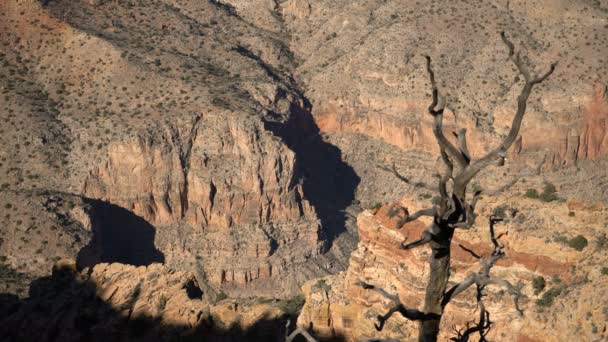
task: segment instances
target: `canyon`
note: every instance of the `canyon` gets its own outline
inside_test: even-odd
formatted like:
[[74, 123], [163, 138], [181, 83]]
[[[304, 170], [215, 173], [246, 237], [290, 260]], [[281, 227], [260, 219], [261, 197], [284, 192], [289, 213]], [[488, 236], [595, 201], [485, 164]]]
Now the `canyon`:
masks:
[[[436, 191], [434, 174], [442, 169], [428, 111], [430, 88], [424, 68], [424, 54], [433, 56], [439, 85], [448, 97], [444, 126], [447, 135], [458, 128], [467, 128], [470, 153], [478, 157], [493, 147], [507, 134], [522, 82], [509, 63], [498, 33], [506, 31], [538, 71], [558, 60], [556, 73], [533, 92], [519, 137], [502, 168], [493, 167], [481, 173], [475, 186], [491, 190], [480, 202], [480, 218], [475, 228], [454, 238], [482, 254], [489, 253], [486, 219], [496, 210], [513, 215], [505, 225], [507, 256], [495, 270], [523, 288], [525, 318], [517, 318], [508, 295], [492, 292], [490, 310], [496, 323], [490, 340], [555, 341], [564, 338], [606, 339], [608, 277], [600, 272], [607, 264], [606, 248], [608, 188], [608, 5], [598, 1], [428, 1], [267, 1], [8, 0], [0, 3], [0, 289], [0, 325], [12, 328], [1, 333], [28, 340], [22, 332], [40, 325], [40, 340], [76, 340], [107, 328], [117, 334], [123, 322], [143, 316], [145, 333], [132, 339], [163, 339], [214, 332], [210, 340], [282, 339], [286, 325], [310, 329], [317, 338], [356, 340], [379, 337], [414, 341], [417, 324], [395, 316], [381, 334], [373, 330], [374, 316], [388, 308], [380, 298], [352, 284], [361, 278], [385, 287], [410, 306], [418, 307], [426, 285], [428, 250], [400, 251], [400, 240], [416, 237], [427, 222], [415, 220], [399, 231], [386, 213], [396, 203], [412, 209], [429, 206]], [[472, 293], [466, 293], [446, 312], [442, 339], [476, 315]], [[539, 307], [530, 282], [541, 275], [553, 286], [565, 288], [551, 307]], [[454, 247], [454, 282], [478, 267], [474, 259]], [[553, 184], [557, 198], [547, 202], [525, 194]], [[580, 234], [590, 243], [580, 252], [563, 242]], [[45, 319], [49, 311], [70, 319], [69, 328]], [[78, 305], [92, 305], [91, 311], [79, 319]], [[392, 167], [410, 180], [406, 183], [393, 175]]]

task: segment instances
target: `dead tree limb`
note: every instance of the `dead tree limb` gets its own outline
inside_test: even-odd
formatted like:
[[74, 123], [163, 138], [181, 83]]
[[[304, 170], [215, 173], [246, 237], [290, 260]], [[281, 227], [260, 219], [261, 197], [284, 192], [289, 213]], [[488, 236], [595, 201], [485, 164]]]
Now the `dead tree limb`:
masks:
[[[502, 164], [505, 160], [507, 150], [511, 147], [518, 137], [528, 101], [534, 86], [546, 80], [555, 71], [556, 63], [551, 64], [549, 70], [538, 76], [532, 74], [514, 45], [505, 34], [501, 32], [501, 38], [507, 48], [509, 61], [513, 63], [525, 82], [517, 100], [517, 108], [508, 134], [499, 145], [478, 159], [473, 158], [468, 149], [465, 130], [459, 130], [455, 133], [457, 145], [447, 139], [443, 131], [443, 116], [447, 101], [438, 88], [430, 56], [426, 56], [426, 70], [428, 74], [432, 92], [432, 101], [428, 108], [428, 112], [432, 119], [432, 131], [439, 147], [440, 155], [446, 169], [438, 178], [438, 192], [441, 198], [433, 213], [433, 221], [418, 240], [400, 243], [402, 248], [409, 249], [425, 245], [430, 247], [431, 253], [429, 260], [429, 277], [426, 290], [423, 308], [414, 315], [395, 304], [394, 309], [378, 320], [382, 323], [395, 312], [401, 312], [405, 317], [426, 318], [419, 321], [419, 341], [436, 341], [444, 308], [454, 297], [474, 285], [478, 290], [478, 305], [480, 309], [479, 323], [458, 333], [465, 341], [473, 332], [478, 332], [483, 340], [491, 324], [482, 299], [486, 285], [505, 287], [514, 299], [516, 309], [521, 313], [518, 304], [520, 294], [519, 287], [514, 286], [504, 279], [492, 279], [489, 272], [496, 262], [505, 255], [498, 241], [503, 234], [495, 235], [493, 226], [500, 221], [493, 217], [490, 222], [490, 237], [494, 247], [492, 254], [485, 259], [470, 249], [467, 251], [479, 260], [480, 268], [478, 272], [470, 274], [460, 283], [448, 288], [452, 239], [456, 229], [467, 229], [474, 226], [476, 217], [475, 208], [482, 191], [476, 191], [471, 198], [467, 188], [472, 179], [483, 169], [495, 163]], [[397, 173], [398, 178], [408, 179]], [[413, 219], [413, 215], [402, 221]]]
[[528, 99], [535, 85], [541, 83], [549, 77], [555, 70], [557, 63], [552, 63], [548, 71], [541, 75], [532, 77], [528, 68], [523, 61], [519, 52], [515, 52], [513, 43], [509, 40], [503, 31], [500, 36], [508, 48], [509, 60], [515, 64], [520, 74], [524, 77], [525, 83], [518, 98], [517, 110], [513, 119], [509, 133], [500, 145], [486, 154], [485, 156], [472, 163], [458, 176], [455, 182], [465, 185], [480, 171], [491, 164], [499, 158], [504, 158], [508, 150], [518, 137], [524, 115], [526, 111]]
[[354, 285], [359, 286], [367, 290], [370, 290], [379, 293], [383, 297], [390, 300], [392, 305], [386, 314], [377, 316], [377, 322], [375, 325], [376, 330], [381, 331], [384, 327], [385, 322], [395, 313], [399, 313], [406, 318], [413, 321], [419, 321], [438, 318], [433, 314], [428, 314], [415, 309], [408, 308], [401, 303], [397, 295], [392, 295], [385, 290], [376, 286], [367, 283], [359, 279]]

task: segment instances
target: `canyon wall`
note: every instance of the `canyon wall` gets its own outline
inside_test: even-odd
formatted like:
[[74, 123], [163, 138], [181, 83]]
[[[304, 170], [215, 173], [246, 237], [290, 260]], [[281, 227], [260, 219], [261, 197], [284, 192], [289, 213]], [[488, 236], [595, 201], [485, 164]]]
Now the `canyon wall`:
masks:
[[[507, 255], [492, 270], [492, 277], [505, 279], [522, 288], [523, 297], [519, 301], [524, 317], [517, 313], [510, 295], [503, 288], [487, 286], [488, 295], [484, 300], [494, 326], [487, 337], [492, 340], [519, 341], [560, 341], [572, 339], [596, 340], [605, 338], [606, 306], [605, 296], [607, 277], [599, 274], [599, 267], [606, 259], [606, 253], [590, 246], [581, 253], [549, 240], [551, 230], [546, 229], [539, 235], [525, 228], [550, 212], [561, 217], [564, 205], [555, 206], [550, 211], [534, 214], [535, 203], [521, 199], [517, 210], [525, 206], [530, 207], [509, 218], [509, 223], [497, 225], [498, 233], [507, 233], [501, 240]], [[380, 333], [374, 327], [375, 317], [387, 312], [393, 304], [384, 298], [355, 284], [359, 279], [399, 296], [400, 301], [407, 307], [421, 308], [429, 272], [428, 267], [429, 249], [423, 246], [407, 251], [399, 248], [401, 242], [415, 240], [430, 222], [417, 220], [407, 224], [401, 229], [395, 229], [398, 218], [389, 218], [387, 214], [392, 204], [381, 208], [361, 213], [358, 217], [360, 243], [351, 256], [349, 269], [345, 272], [308, 282], [303, 289], [306, 295], [306, 302], [297, 324], [304, 328], [311, 327], [319, 337], [345, 336], [350, 342], [370, 338], [392, 338], [403, 341], [417, 340], [418, 324], [394, 314]], [[482, 256], [488, 256], [491, 251], [486, 217], [478, 217], [476, 227], [471, 231], [457, 231], [452, 249], [450, 286], [460, 282], [471, 272], [479, 272], [479, 263], [469, 253], [458, 247], [458, 242]], [[469, 289], [454, 299], [447, 307], [441, 323], [441, 341], [456, 335], [454, 329], [460, 329], [478, 316], [474, 290]], [[602, 231], [606, 212], [578, 210], [576, 214], [580, 219], [570, 219], [568, 226], [588, 236]], [[532, 288], [532, 278], [541, 276], [547, 279], [547, 286], [562, 286], [564, 293], [551, 307], [542, 307], [535, 302], [541, 295]], [[409, 200], [398, 203], [414, 211], [418, 204]], [[587, 265], [589, 258], [598, 258], [591, 265]], [[481, 207], [481, 212], [491, 212], [491, 208]]]

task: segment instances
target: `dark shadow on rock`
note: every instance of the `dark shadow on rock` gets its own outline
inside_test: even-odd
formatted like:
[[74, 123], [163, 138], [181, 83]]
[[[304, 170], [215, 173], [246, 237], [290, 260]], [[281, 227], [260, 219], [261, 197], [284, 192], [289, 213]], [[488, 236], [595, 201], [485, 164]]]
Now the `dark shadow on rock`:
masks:
[[297, 167], [295, 181], [302, 181], [304, 196], [315, 209], [323, 227], [323, 233], [328, 244], [327, 248], [330, 248], [335, 238], [346, 231], [346, 223], [347, 219], [346, 208], [352, 204], [355, 198], [355, 192], [360, 179], [352, 167], [343, 161], [341, 150], [335, 146], [323, 140], [320, 131], [311, 114], [312, 106], [308, 101], [304, 99], [304, 106], [300, 107], [292, 104], [290, 110], [292, 114], [287, 122], [265, 120], [266, 128], [282, 139], [296, 154]]
[[[224, 326], [210, 315], [208, 309], [202, 302], [198, 322], [191, 325], [182, 325], [168, 324], [155, 317], [142, 315], [135, 318], [129, 316], [133, 309], [128, 302], [117, 308], [110, 305], [99, 297], [95, 286], [86, 276], [69, 267], [55, 267], [52, 276], [40, 278], [32, 282], [30, 290], [30, 297], [22, 300], [13, 295], [0, 294], [0, 341], [72, 342], [79, 341], [103, 342], [138, 341], [185, 341], [227, 342], [256, 341], [280, 342], [285, 340], [286, 333], [294, 330], [295, 317], [286, 316], [278, 318], [263, 317], [248, 327], [238, 325]], [[335, 337], [330, 341], [346, 341], [341, 337]], [[291, 322], [290, 326], [286, 327], [287, 320]], [[305, 341], [300, 338], [293, 341]], [[154, 312], [154, 307], [148, 310]]]
[[94, 199], [84, 199], [90, 207], [89, 215], [91, 219], [93, 236], [89, 244], [79, 251], [77, 258], [78, 268], [91, 267], [98, 263], [105, 262], [109, 263], [116, 262], [138, 266], [164, 262], [164, 255], [154, 246], [155, 228], [144, 219], [126, 209], [108, 202]]

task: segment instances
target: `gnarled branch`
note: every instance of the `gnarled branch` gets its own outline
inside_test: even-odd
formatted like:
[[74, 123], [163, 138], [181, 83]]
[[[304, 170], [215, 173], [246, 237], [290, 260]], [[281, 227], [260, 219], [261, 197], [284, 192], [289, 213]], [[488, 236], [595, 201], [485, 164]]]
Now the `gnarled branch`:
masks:
[[443, 114], [445, 107], [445, 97], [440, 96], [435, 79], [435, 75], [431, 63], [431, 59], [429, 55], [425, 56], [427, 69], [432, 89], [432, 102], [427, 111], [434, 117], [433, 128], [433, 132], [440, 147], [440, 149], [443, 149], [457, 161], [458, 165], [462, 167], [468, 164], [460, 152], [445, 136], [443, 132]]
[[503, 158], [508, 150], [518, 137], [524, 115], [526, 111], [528, 99], [532, 91], [534, 85], [541, 83], [549, 77], [555, 70], [557, 63], [552, 63], [548, 71], [541, 75], [536, 77], [532, 77], [527, 67], [523, 61], [519, 53], [515, 53], [513, 43], [509, 41], [504, 32], [501, 35], [503, 42], [507, 45], [509, 52], [509, 58], [516, 66], [520, 74], [524, 77], [525, 83], [518, 98], [518, 106], [512, 122], [510, 132], [500, 145], [480, 159], [470, 164], [461, 174], [456, 177], [455, 182], [462, 185], [466, 185], [477, 173], [499, 158]]
[[406, 318], [413, 321], [420, 321], [432, 319], [437, 319], [439, 315], [432, 313], [425, 313], [415, 309], [408, 308], [401, 303], [397, 295], [392, 295], [383, 289], [360, 280], [359, 280], [353, 285], [360, 286], [367, 290], [371, 290], [390, 300], [393, 305], [386, 314], [377, 316], [378, 323], [375, 324], [376, 330], [381, 331], [384, 327], [385, 322], [395, 313], [399, 313]]
[[519, 314], [523, 316], [523, 312], [519, 307], [519, 300], [521, 296], [521, 289], [513, 285], [505, 279], [495, 279], [490, 277], [490, 271], [497, 261], [505, 256], [502, 245], [497, 241], [506, 233], [502, 233], [497, 236], [495, 229], [495, 224], [503, 221], [503, 219], [492, 215], [489, 219], [489, 225], [490, 239], [494, 248], [489, 258], [485, 259], [470, 249], [457, 242], [457, 245], [461, 248], [466, 251], [479, 260], [481, 266], [479, 272], [469, 274], [463, 281], [455, 285], [445, 293], [442, 302], [443, 306], [447, 305], [453, 298], [467, 289], [475, 283], [479, 291], [484, 289], [488, 285], [495, 285], [505, 287], [509, 293], [513, 298], [515, 307]]
[[469, 152], [466, 139], [466, 128], [462, 128], [457, 132], [453, 132], [454, 136], [458, 139], [459, 146], [461, 153], [467, 164], [470, 162], [471, 158], [470, 152]]
[[427, 230], [425, 230], [422, 234], [420, 239], [407, 243], [404, 240], [401, 244], [401, 249], [407, 250], [410, 249], [429, 243], [432, 239], [432, 233]]

